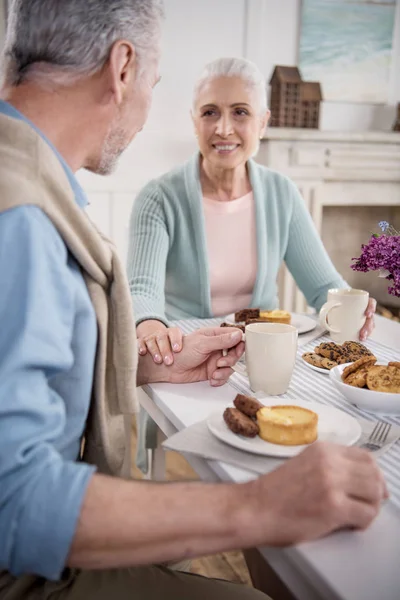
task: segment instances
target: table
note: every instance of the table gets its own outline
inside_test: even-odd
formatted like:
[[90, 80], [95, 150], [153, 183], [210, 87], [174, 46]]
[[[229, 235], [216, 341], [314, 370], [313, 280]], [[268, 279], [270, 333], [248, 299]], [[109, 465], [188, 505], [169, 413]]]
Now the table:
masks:
[[[400, 600], [400, 512], [394, 505], [386, 504], [377, 519], [366, 532], [340, 532], [318, 541], [284, 549], [265, 548], [260, 549], [271, 566], [298, 600]], [[207, 382], [182, 385], [154, 384], [143, 388], [139, 394], [139, 402], [159, 426], [159, 442], [188, 426], [205, 418], [219, 406], [223, 407], [232, 402], [236, 394], [235, 389], [228, 385], [218, 388], [211, 388]], [[185, 457], [203, 481], [248, 481], [254, 474], [222, 462], [210, 461], [188, 455]], [[377, 326], [372, 339], [400, 351], [400, 324], [376, 316]], [[162, 479], [164, 475], [164, 450], [159, 446], [155, 452], [152, 479]]]

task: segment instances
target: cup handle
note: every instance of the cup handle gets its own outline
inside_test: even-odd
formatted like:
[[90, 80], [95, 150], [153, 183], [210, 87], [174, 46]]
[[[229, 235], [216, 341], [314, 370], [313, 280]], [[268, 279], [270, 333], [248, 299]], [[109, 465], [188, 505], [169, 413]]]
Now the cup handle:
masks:
[[341, 306], [341, 304], [340, 303], [336, 303], [331, 301], [324, 304], [321, 309], [319, 315], [319, 319], [320, 325], [332, 333], [340, 333], [340, 330], [331, 327], [328, 322], [327, 319], [329, 312], [334, 308]]

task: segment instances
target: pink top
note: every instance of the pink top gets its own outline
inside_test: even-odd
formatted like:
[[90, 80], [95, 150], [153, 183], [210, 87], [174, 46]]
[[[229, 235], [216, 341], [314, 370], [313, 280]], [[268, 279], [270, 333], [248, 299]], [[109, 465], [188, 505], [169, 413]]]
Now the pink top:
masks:
[[204, 197], [203, 202], [205, 219], [211, 294], [211, 305], [214, 316], [224, 316], [250, 306], [257, 273], [257, 250], [255, 210], [253, 191], [240, 198], [225, 202], [217, 201]]

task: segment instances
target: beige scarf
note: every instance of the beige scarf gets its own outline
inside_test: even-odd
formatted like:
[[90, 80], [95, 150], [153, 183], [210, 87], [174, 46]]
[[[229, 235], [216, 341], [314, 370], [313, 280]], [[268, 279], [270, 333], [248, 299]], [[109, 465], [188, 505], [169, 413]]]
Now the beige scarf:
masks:
[[69, 182], [61, 163], [48, 144], [25, 122], [0, 115], [0, 212], [22, 205], [34, 205], [42, 209], [55, 226], [70, 252], [80, 265], [96, 313], [98, 328], [98, 337], [92, 401], [86, 428], [83, 459], [97, 466], [101, 473], [129, 476], [130, 467], [130, 415], [137, 413], [136, 394], [137, 347], [132, 305], [126, 276], [113, 244], [99, 233], [84, 211], [77, 204]]

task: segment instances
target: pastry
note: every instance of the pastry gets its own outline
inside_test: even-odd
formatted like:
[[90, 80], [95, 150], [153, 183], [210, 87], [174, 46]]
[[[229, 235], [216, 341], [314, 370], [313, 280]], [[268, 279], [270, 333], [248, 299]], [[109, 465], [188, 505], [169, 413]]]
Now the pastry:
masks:
[[318, 354], [310, 352], [307, 352], [302, 355], [303, 360], [308, 363], [314, 366], [325, 369], [329, 370], [335, 367], [338, 363], [322, 356]]
[[244, 309], [236, 312], [235, 315], [235, 322], [242, 322], [248, 320], [246, 319], [255, 318], [259, 318], [260, 313], [260, 309], [247, 308], [249, 309]]
[[260, 310], [260, 319], [266, 322], [287, 324], [290, 324], [291, 320], [291, 314], [287, 311], [275, 309], [277, 310], [267, 311]]
[[244, 334], [245, 331], [245, 325], [240, 324], [236, 323], [232, 324], [230, 323], [224, 322], [220, 324], [220, 327], [231, 327], [240, 329]]
[[251, 418], [255, 418], [258, 410], [260, 410], [264, 405], [254, 398], [246, 396], [242, 394], [238, 394], [234, 400], [234, 404], [236, 408], [244, 414]]
[[313, 411], [297, 406], [283, 405], [279, 406], [265, 407], [257, 411], [257, 422], [259, 426], [259, 436], [267, 442], [283, 445], [298, 445], [309, 444], [313, 442], [317, 439], [317, 435], [318, 415]]
[[386, 366], [374, 365], [369, 370], [367, 374], [367, 387], [371, 390], [379, 392], [396, 393], [400, 393], [400, 371], [397, 367], [391, 366]]
[[371, 366], [377, 361], [376, 357], [372, 356], [364, 356], [351, 364], [344, 369], [342, 375], [342, 379], [345, 383], [347, 377], [351, 374], [355, 372], [362, 367], [366, 367], [367, 365]]
[[245, 437], [253, 438], [256, 437], [259, 432], [259, 428], [258, 424], [249, 417], [244, 414], [236, 408], [230, 407], [224, 410], [223, 416], [224, 420], [228, 427], [233, 433], [241, 435]]

